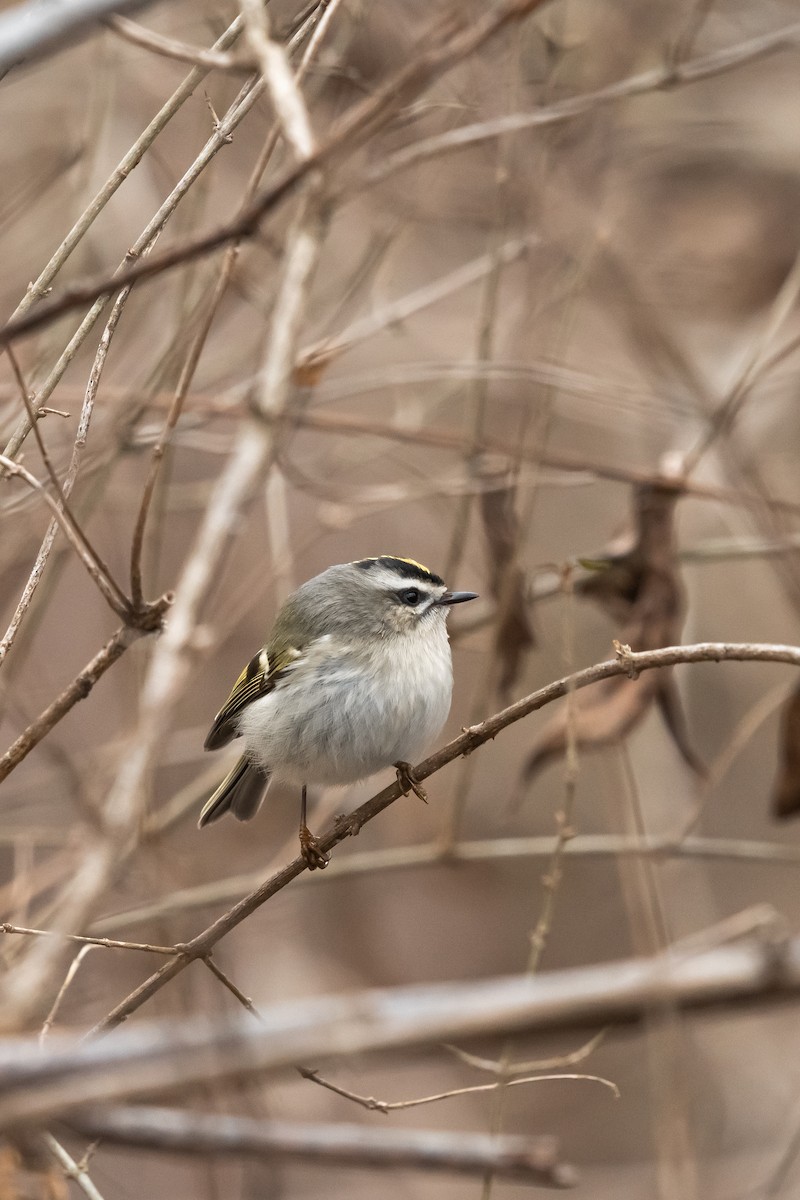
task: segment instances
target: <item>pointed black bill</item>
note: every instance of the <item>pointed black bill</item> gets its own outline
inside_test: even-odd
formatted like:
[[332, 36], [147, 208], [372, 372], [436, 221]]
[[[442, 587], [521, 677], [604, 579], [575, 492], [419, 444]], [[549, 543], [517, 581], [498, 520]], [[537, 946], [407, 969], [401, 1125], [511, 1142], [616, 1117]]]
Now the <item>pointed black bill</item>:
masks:
[[465, 602], [478, 598], [478, 594], [473, 592], [461, 591], [454, 592], [446, 591], [436, 602], [438, 606], [448, 606]]

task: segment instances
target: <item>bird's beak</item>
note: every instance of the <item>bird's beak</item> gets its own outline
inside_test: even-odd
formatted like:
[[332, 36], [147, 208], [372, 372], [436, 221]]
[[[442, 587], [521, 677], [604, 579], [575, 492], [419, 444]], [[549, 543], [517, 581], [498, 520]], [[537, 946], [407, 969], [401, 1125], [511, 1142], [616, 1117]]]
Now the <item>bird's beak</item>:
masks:
[[449, 606], [458, 604], [478, 598], [478, 594], [473, 592], [463, 591], [453, 592], [447, 591], [435, 602], [439, 606]]

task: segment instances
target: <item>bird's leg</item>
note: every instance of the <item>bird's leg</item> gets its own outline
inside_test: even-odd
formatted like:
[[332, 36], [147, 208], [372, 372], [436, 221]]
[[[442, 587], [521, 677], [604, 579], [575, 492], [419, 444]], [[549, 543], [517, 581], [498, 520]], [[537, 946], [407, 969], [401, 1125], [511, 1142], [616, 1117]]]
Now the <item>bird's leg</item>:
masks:
[[301, 853], [310, 871], [317, 868], [324, 869], [330, 861], [329, 855], [322, 850], [318, 840], [311, 832], [307, 824], [307, 788], [305, 783], [302, 787], [301, 802], [301, 817], [299, 835]]
[[426, 804], [428, 803], [428, 797], [426, 792], [422, 785], [415, 777], [412, 765], [408, 762], [404, 761], [398, 761], [393, 764], [396, 770], [398, 782], [406, 795], [411, 791], [421, 800]]

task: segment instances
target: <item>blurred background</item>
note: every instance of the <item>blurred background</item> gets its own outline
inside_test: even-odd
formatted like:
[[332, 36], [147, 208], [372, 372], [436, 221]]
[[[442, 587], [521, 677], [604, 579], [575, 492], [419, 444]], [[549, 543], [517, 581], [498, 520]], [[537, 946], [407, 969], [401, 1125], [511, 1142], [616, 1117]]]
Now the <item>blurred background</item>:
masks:
[[[797, 7], [789, 2], [557, 0], [504, 27], [427, 84], [398, 95], [381, 122], [323, 169], [326, 216], [317, 268], [303, 301], [286, 417], [202, 598], [181, 677], [135, 793], [135, 811], [99, 894], [88, 897], [79, 932], [165, 946], [188, 940], [296, 853], [297, 794], [277, 784], [254, 823], [195, 828], [200, 808], [231, 762], [201, 749], [210, 722], [289, 591], [330, 564], [383, 553], [411, 556], [482, 599], [451, 615], [456, 687], [446, 738], [554, 679], [612, 656], [612, 638], [639, 648], [704, 641], [796, 643], [800, 637], [798, 350], [800, 163]], [[301, 876], [221, 941], [214, 957], [256, 1007], [317, 995], [605, 963], [702, 933], [708, 943], [765, 922], [765, 905], [798, 930], [798, 826], [773, 815], [800, 805], [790, 666], [706, 662], [594, 689], [531, 716], [428, 780], [429, 806], [407, 796], [336, 849], [329, 870]], [[41, 445], [13, 437], [25, 415], [22, 390], [51, 412], [36, 423], [54, 474], [71, 482], [71, 512], [125, 592], [133, 533], [154, 450], [181, 380], [187, 395], [156, 478], [141, 559], [145, 598], [178, 590], [230, 455], [251, 426], [298, 196], [268, 213], [226, 269], [224, 248], [135, 286], [128, 297], [70, 311], [0, 355], [0, 421], [5, 452], [47, 484]], [[161, 0], [125, 23], [85, 30], [77, 43], [8, 70], [2, 80], [2, 310], [10, 318], [85, 209], [192, 71], [198, 76], [43, 291], [106, 275], [158, 233], [155, 254], [233, 219], [251, 192], [281, 179], [292, 163], [266, 90], [256, 94], [249, 37], [228, 37], [226, 67], [190, 62], [237, 19], [236, 4]], [[584, 1060], [564, 1069], [610, 1079], [621, 1093], [584, 1078], [466, 1094], [384, 1116], [296, 1076], [203, 1091], [180, 1102], [214, 1111], [407, 1128], [557, 1135], [563, 1157], [579, 1166], [581, 1197], [791, 1197], [799, 1184], [800, 1074], [796, 1012], [787, 1008], [654, 1022], [636, 1032], [609, 1032]], [[141, 636], [2, 781], [1, 918], [17, 927], [62, 928], [71, 879], [103, 831], [105, 804], [133, 759], [156, 637]], [[29, 601], [19, 606], [52, 516], [41, 495], [16, 478], [0, 485], [0, 726], [5, 750], [65, 690], [121, 624], [60, 532]], [[318, 143], [424, 50], [444, 14], [473, 29], [487, 6], [392, 0], [312, 5], [269, 0], [270, 31], [303, 71], [300, 86]], [[231, 1162], [124, 1152], [100, 1145], [90, 1173], [105, 1200], [133, 1197], [351, 1197], [514, 1197], [522, 1187], [497, 1180]], [[394, 1102], [491, 1082], [497, 1077], [443, 1048], [308, 1063], [345, 1090]], [[139, 952], [93, 949], [80, 960], [52, 1027], [79, 1038], [161, 963]], [[129, 1019], [237, 1012], [236, 999], [196, 962]], [[582, 1039], [475, 1039], [462, 1049], [507, 1066], [574, 1054]], [[52, 959], [11, 1032], [39, 1032], [76, 949]], [[311, 823], [318, 831], [392, 780], [390, 775], [317, 797]], [[8, 1196], [73, 1188], [7, 1151]], [[36, 939], [4, 935], [6, 1000], [24, 985]], [[179, 184], [179, 202], [159, 226], [149, 225]], [[182, 47], [188, 62], [167, 55], [152, 33]]]

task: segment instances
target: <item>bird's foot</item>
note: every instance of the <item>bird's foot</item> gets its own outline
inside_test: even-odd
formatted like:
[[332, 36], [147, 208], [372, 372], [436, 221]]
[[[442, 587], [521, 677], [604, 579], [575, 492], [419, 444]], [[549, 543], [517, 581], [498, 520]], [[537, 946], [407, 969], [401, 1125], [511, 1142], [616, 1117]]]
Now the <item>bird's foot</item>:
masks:
[[311, 832], [307, 825], [304, 823], [300, 825], [299, 834], [301, 853], [309, 870], [324, 869], [330, 861], [330, 856], [322, 850], [319, 840]]
[[396, 770], [398, 782], [406, 795], [411, 791], [424, 803], [428, 805], [428, 796], [426, 790], [416, 778], [413, 769], [412, 764], [404, 761], [399, 761], [393, 764]]

